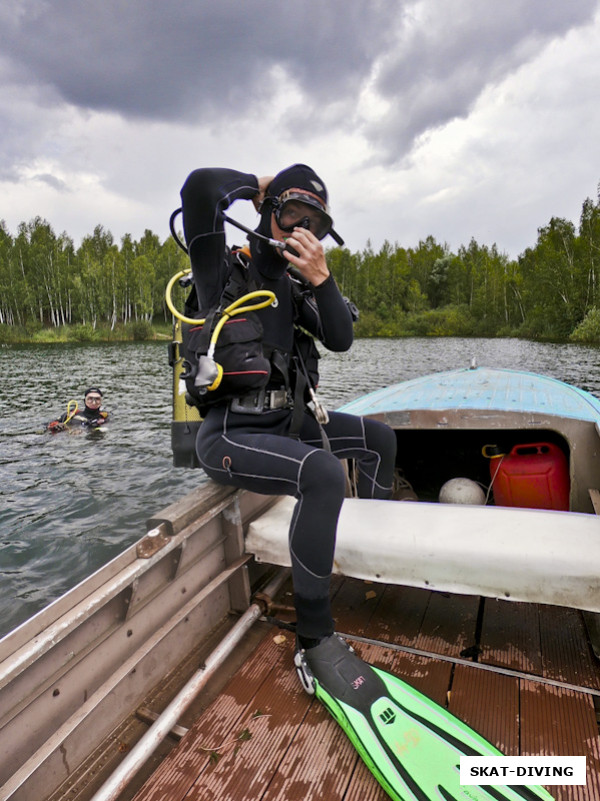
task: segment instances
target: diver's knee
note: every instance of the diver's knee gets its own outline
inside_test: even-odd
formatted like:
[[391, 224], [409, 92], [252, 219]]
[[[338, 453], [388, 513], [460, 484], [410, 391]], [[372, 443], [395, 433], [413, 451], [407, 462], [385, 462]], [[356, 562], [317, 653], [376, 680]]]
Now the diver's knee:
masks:
[[321, 493], [328, 495], [334, 494], [343, 497], [345, 493], [346, 478], [343, 465], [337, 457], [327, 451], [315, 450], [306, 457], [303, 464], [299, 483], [301, 492]]
[[364, 419], [366, 445], [370, 448], [382, 454], [396, 454], [397, 442], [395, 431], [388, 425], [379, 421], [368, 418]]

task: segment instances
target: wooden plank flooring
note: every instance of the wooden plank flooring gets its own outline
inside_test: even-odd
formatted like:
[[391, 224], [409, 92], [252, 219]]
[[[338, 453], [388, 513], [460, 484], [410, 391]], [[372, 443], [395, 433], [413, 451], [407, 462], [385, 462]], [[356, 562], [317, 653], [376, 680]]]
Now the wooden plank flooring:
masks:
[[[334, 609], [338, 631], [370, 641], [353, 643], [362, 657], [395, 673], [451, 711], [481, 733], [508, 755], [529, 754], [586, 755], [588, 763], [588, 786], [550, 788], [557, 801], [600, 801], [600, 743], [594, 698], [588, 694], [535, 681], [536, 676], [599, 690], [600, 666], [590, 652], [580, 614], [572, 610], [534, 606], [379, 585], [348, 579], [335, 579]], [[283, 641], [273, 639], [282, 632], [272, 630], [135, 797], [135, 801], [276, 801], [324, 799], [331, 801], [384, 801], [388, 798], [369, 773], [343, 733], [321, 705], [303, 693], [293, 669], [293, 635], [285, 632]], [[481, 663], [531, 673], [531, 679], [507, 675], [463, 664], [465, 654]], [[408, 647], [437, 654], [440, 658], [403, 652], [399, 648]]]

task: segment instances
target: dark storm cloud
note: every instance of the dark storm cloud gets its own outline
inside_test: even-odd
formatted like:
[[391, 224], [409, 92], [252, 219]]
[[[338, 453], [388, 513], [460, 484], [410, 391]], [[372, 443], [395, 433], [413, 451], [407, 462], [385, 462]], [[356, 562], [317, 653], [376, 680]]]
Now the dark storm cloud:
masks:
[[[362, 131], [384, 160], [394, 161], [407, 154], [416, 137], [452, 119], [466, 115], [486, 86], [497, 81], [532, 57], [544, 43], [589, 20], [599, 0], [580, 0], [576, 3], [550, 3], [546, 0], [506, 0], [501, 4], [454, 0], [413, 2], [396, 0], [296, 0], [293, 4], [271, 0], [184, 0], [171, 4], [132, 0], [5, 0], [0, 8], [0, 49], [4, 82], [26, 88], [34, 87], [83, 109], [113, 111], [127, 118], [239, 126], [243, 142], [245, 118], [260, 111], [273, 96], [274, 82], [279, 80], [279, 88], [298, 86], [305, 96], [301, 107], [287, 114], [283, 124], [296, 142], [315, 132]], [[360, 116], [360, 93], [375, 74], [374, 88], [390, 108], [372, 124]]]
[[292, 4], [270, 0], [221, 0], [214, 2], [147, 3], [142, 0], [104, 0], [93, 4], [84, 0], [11, 0], [4, 0], [8, 3], [1, 15], [0, 47], [10, 62], [13, 80], [49, 84], [69, 103], [91, 109], [116, 111], [124, 115], [164, 120], [198, 118], [234, 106], [241, 112], [270, 90], [269, 71], [274, 65], [283, 65], [293, 79], [299, 82], [314, 100], [352, 92], [386, 40], [387, 2], [370, 0], [317, 3], [312, 0], [297, 0]]
[[449, 0], [443, 3], [431, 3], [428, 16], [411, 20], [408, 16], [397, 44], [381, 61], [379, 74], [374, 87], [381, 97], [390, 102], [390, 110], [384, 119], [366, 129], [370, 140], [380, 144], [391, 161], [400, 158], [418, 135], [455, 119], [466, 116], [484, 89], [502, 79], [536, 55], [550, 39], [559, 38], [575, 27], [589, 22], [598, 6], [597, 0], [583, 0], [577, 4], [549, 3], [543, 0], [506, 0], [501, 4], [474, 3], [469, 0]]

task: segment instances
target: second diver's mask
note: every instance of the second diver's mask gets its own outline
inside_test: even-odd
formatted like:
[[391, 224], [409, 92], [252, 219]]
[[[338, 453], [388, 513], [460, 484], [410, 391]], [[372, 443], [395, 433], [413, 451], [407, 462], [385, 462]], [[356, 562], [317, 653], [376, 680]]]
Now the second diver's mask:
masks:
[[311, 231], [317, 239], [321, 240], [329, 234], [341, 246], [344, 242], [333, 228], [333, 220], [318, 199], [304, 193], [286, 189], [277, 199], [272, 197], [267, 199], [274, 214], [278, 226], [284, 233], [291, 233], [295, 227], [305, 228]]

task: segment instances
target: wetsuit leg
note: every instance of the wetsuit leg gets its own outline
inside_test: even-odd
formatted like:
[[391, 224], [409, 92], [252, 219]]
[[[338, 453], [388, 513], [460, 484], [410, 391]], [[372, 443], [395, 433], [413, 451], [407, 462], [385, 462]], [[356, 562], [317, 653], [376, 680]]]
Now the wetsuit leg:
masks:
[[[329, 412], [329, 423], [323, 427], [333, 453], [339, 458], [351, 458], [356, 460], [358, 476], [358, 494], [360, 498], [390, 499], [392, 491], [397, 443], [394, 431], [387, 425], [375, 420], [338, 412]], [[323, 444], [320, 430], [313, 416], [306, 414], [300, 433], [300, 438], [308, 444], [318, 447]]]
[[297, 619], [297, 632], [300, 637], [315, 639], [331, 634], [334, 628], [330, 609], [329, 590], [338, 518], [345, 492], [345, 474], [341, 462], [331, 453], [287, 436], [290, 414], [285, 412], [254, 417], [231, 414], [228, 410], [214, 409], [209, 412], [200, 429], [197, 442], [198, 457], [207, 474], [216, 481], [264, 494], [287, 494], [297, 498], [289, 533], [289, 540]]

